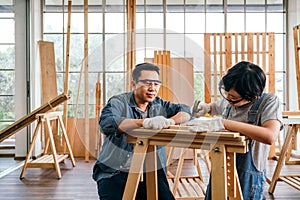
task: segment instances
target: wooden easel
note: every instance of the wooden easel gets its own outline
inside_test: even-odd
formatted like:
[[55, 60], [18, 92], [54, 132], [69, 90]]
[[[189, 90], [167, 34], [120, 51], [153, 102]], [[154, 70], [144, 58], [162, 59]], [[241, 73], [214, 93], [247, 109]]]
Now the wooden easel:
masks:
[[[34, 132], [31, 144], [27, 155], [25, 161], [20, 177], [21, 179], [24, 178], [24, 175], [27, 168], [55, 168], [57, 175], [60, 180], [61, 174], [59, 163], [64, 161], [65, 159], [69, 157], [72, 163], [73, 167], [75, 167], [75, 162], [71, 148], [62, 119], [62, 112], [50, 112], [48, 113], [37, 114], [36, 117], [38, 120], [38, 122]], [[51, 125], [50, 122], [52, 121], [57, 121], [58, 125], [58, 131], [61, 127], [62, 134], [62, 138], [66, 142], [68, 153], [58, 154], [56, 148], [54, 139]], [[39, 132], [45, 135], [46, 141], [44, 150], [42, 156], [35, 160], [30, 160], [31, 155], [35, 144], [35, 141]], [[48, 153], [49, 145], [51, 149], [51, 153]], [[45, 126], [45, 122], [46, 124], [47, 131], [44, 130]]]
[[293, 146], [292, 143], [295, 142], [294, 140], [300, 128], [300, 114], [294, 118], [289, 116], [289, 117], [284, 119], [284, 124], [289, 125], [284, 143], [282, 147], [278, 161], [272, 177], [272, 180], [270, 182], [269, 193], [273, 193], [275, 189], [276, 185], [278, 181], [282, 181], [290, 185], [299, 190], [300, 190], [300, 175], [279, 175], [281, 174], [281, 170], [284, 164], [300, 164], [300, 160], [290, 160], [290, 158]]
[[280, 154], [279, 159], [277, 164], [271, 181], [270, 182], [269, 193], [273, 193], [276, 187], [277, 181], [283, 181], [288, 184], [299, 190], [300, 190], [300, 175], [280, 175], [282, 168], [284, 164], [300, 164], [300, 160], [298, 159], [290, 160], [293, 149], [297, 149], [297, 134], [300, 129], [300, 71], [300, 44], [299, 46], [300, 40], [300, 24], [293, 27], [293, 31], [294, 41], [294, 49], [296, 73], [297, 88], [298, 102], [298, 111], [287, 111], [282, 113], [286, 118], [283, 119], [283, 122], [285, 125], [289, 125], [283, 145]]

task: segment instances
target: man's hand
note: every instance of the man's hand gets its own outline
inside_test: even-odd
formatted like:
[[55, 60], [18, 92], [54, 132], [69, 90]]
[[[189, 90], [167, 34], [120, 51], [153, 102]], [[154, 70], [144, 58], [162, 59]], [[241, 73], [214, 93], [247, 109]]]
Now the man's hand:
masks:
[[203, 116], [208, 113], [210, 112], [210, 105], [205, 103], [200, 102], [200, 100], [195, 100], [194, 104], [192, 108], [192, 116], [197, 117], [197, 118], [201, 116]]
[[145, 118], [143, 122], [143, 127], [147, 129], [160, 129], [167, 128], [171, 125], [175, 125], [175, 121], [172, 119], [168, 119], [162, 116], [155, 116], [157, 117], [149, 118]]

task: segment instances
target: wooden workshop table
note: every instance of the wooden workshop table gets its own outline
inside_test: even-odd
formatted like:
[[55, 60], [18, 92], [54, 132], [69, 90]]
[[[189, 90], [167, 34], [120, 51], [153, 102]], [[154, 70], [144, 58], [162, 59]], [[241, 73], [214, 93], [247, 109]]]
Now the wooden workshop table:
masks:
[[300, 190], [300, 174], [296, 175], [280, 175], [282, 167], [285, 164], [300, 164], [300, 160], [290, 160], [292, 149], [295, 149], [296, 141], [296, 137], [300, 127], [300, 115], [290, 115], [292, 116], [287, 116], [283, 118], [283, 124], [288, 126], [285, 139], [282, 148], [280, 152], [280, 155], [275, 169], [273, 175], [271, 182], [270, 181], [269, 193], [274, 193], [277, 181], [283, 181], [297, 189]]
[[171, 129], [155, 130], [145, 129], [141, 128], [132, 130], [127, 136], [127, 142], [130, 143], [135, 144], [133, 156], [127, 181], [123, 197], [123, 200], [131, 200], [135, 199], [139, 181], [143, 172], [144, 161], [146, 161], [145, 169], [146, 173], [147, 199], [156, 200], [158, 199], [157, 189], [156, 162], [156, 146], [161, 146], [178, 147], [211, 150], [211, 177], [212, 199], [215, 200], [227, 200], [227, 196], [230, 199], [243, 199], [236, 170], [235, 159], [235, 153], [246, 153], [248, 150], [248, 142], [245, 137], [236, 132], [232, 132], [222, 131], [224, 132], [197, 133], [188, 131], [186, 127], [173, 126]]

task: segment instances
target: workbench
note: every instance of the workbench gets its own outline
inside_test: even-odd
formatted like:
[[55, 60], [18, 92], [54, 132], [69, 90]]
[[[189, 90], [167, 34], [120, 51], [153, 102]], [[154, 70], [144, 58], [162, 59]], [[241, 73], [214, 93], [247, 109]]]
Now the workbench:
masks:
[[[222, 131], [218, 132], [190, 132], [187, 127], [173, 126], [169, 129], [155, 130], [140, 128], [132, 130], [127, 135], [127, 142], [134, 144], [134, 151], [127, 181], [123, 197], [123, 200], [131, 200], [135, 199], [139, 181], [140, 181], [143, 171], [146, 172], [147, 199], [156, 200], [158, 199], [157, 188], [157, 176], [156, 171], [157, 167], [156, 160], [156, 146], [178, 147], [200, 149], [210, 150], [211, 164], [211, 177], [212, 199], [215, 200], [227, 200], [227, 196], [230, 199], [243, 199], [236, 169], [235, 158], [236, 153], [246, 153], [248, 150], [248, 140], [239, 133], [235, 132]], [[146, 162], [145, 168], [143, 170], [144, 162]]]

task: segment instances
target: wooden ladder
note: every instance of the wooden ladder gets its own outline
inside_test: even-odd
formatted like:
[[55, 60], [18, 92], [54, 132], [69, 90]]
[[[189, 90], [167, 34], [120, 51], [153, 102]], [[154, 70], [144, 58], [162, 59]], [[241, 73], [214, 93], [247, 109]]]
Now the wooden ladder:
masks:
[[[26, 157], [22, 171], [20, 177], [21, 179], [24, 178], [25, 172], [27, 168], [55, 168], [57, 175], [60, 180], [61, 174], [59, 163], [64, 161], [65, 159], [69, 157], [72, 163], [73, 167], [75, 167], [75, 162], [71, 148], [62, 119], [62, 112], [51, 112], [47, 113], [37, 114], [36, 117], [39, 120], [35, 129], [29, 151]], [[62, 138], [66, 142], [68, 153], [58, 154], [56, 148], [55, 144], [54, 137], [50, 121], [56, 121], [58, 125], [58, 129], [61, 128], [62, 134]], [[44, 150], [42, 156], [34, 160], [30, 160], [37, 136], [39, 132], [45, 135], [46, 141]], [[51, 152], [49, 155], [48, 150], [50, 144]], [[45, 121], [47, 130], [45, 132]], [[57, 130], [57, 132], [58, 133], [61, 131]]]

